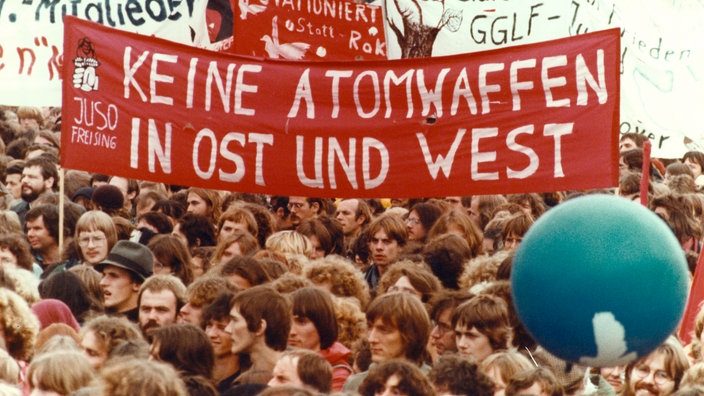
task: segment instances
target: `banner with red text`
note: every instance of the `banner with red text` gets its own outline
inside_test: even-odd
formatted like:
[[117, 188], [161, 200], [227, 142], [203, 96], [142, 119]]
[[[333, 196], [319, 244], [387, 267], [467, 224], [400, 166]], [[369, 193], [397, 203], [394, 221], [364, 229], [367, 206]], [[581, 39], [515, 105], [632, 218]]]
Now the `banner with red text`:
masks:
[[370, 4], [365, 1], [344, 0], [231, 0], [235, 9], [236, 21], [234, 25], [234, 53], [292, 60], [363, 60], [387, 59], [382, 7], [378, 4]]
[[547, 42], [471, 54], [425, 59], [347, 62], [298, 62], [244, 57], [205, 51], [153, 38], [122, 32], [73, 18], [65, 19], [65, 54], [77, 54], [65, 60], [63, 102], [62, 163], [64, 167], [140, 179], [234, 191], [324, 197], [413, 197], [588, 189], [617, 185], [617, 148], [619, 89], [619, 31], [615, 29]]
[[74, 59], [75, 53], [63, 55], [63, 15], [71, 15], [123, 30], [158, 37], [185, 44], [205, 47], [210, 45], [206, 23], [206, 0], [33, 0], [0, 0], [0, 87], [0, 105], [57, 106], [61, 103], [61, 85], [60, 74], [64, 58]]

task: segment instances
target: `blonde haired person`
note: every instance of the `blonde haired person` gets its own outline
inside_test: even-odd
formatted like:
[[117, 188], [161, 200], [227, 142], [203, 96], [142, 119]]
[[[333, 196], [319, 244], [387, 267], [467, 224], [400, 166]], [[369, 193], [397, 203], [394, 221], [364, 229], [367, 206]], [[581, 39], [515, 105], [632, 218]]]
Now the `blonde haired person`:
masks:
[[67, 395], [77, 390], [89, 385], [95, 376], [95, 372], [86, 358], [83, 354], [77, 351], [62, 350], [62, 351], [51, 352], [40, 355], [34, 358], [29, 367], [27, 375], [30, 386], [33, 391], [32, 394], [50, 394]]
[[479, 370], [493, 380], [495, 387], [495, 396], [503, 396], [505, 388], [511, 378], [519, 372], [533, 368], [534, 366], [525, 356], [513, 350], [494, 352], [484, 359], [479, 365]]
[[17, 294], [5, 288], [0, 288], [0, 341], [11, 356], [17, 360], [28, 360], [32, 355], [36, 337], [39, 332], [40, 326], [39, 321], [32, 312], [27, 302]]
[[93, 210], [84, 213], [77, 221], [75, 229], [75, 240], [78, 246], [78, 258], [84, 264], [92, 266], [103, 261], [117, 241], [117, 230], [113, 221], [109, 215], [101, 211]]
[[115, 361], [101, 371], [99, 381], [101, 388], [100, 396], [188, 396], [185, 385], [174, 368], [168, 364], [149, 360], [122, 358]]
[[287, 257], [292, 254], [301, 254], [309, 257], [313, 251], [313, 247], [309, 239], [296, 231], [286, 230], [277, 232], [268, 237], [265, 244], [265, 248], [272, 251], [284, 254]]
[[332, 255], [312, 261], [303, 267], [302, 273], [317, 286], [324, 288], [336, 296], [341, 297], [351, 297], [355, 298], [362, 309], [366, 307], [370, 300], [370, 296], [369, 287], [362, 274], [351, 261], [340, 256]]

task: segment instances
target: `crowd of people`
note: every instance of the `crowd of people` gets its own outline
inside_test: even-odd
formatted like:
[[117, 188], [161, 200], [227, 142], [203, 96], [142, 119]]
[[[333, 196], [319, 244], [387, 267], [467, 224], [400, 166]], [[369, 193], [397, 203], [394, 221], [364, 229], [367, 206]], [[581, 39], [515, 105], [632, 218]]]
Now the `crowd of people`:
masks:
[[[536, 219], [561, 202], [587, 193], [614, 194], [639, 201], [644, 135], [622, 134], [619, 188], [591, 191], [435, 197], [426, 199], [329, 199], [293, 196], [269, 196], [172, 185], [60, 168], [60, 109], [0, 107], [0, 394], [7, 395], [398, 395], [704, 395], [704, 312], [697, 317], [691, 343], [685, 344], [673, 335], [649, 355], [622, 367], [592, 368], [565, 362], [537, 344], [518, 318], [511, 295], [510, 278], [513, 254]], [[704, 235], [703, 152], [689, 152], [680, 160], [652, 159], [648, 195], [649, 206], [672, 228], [694, 272]]]

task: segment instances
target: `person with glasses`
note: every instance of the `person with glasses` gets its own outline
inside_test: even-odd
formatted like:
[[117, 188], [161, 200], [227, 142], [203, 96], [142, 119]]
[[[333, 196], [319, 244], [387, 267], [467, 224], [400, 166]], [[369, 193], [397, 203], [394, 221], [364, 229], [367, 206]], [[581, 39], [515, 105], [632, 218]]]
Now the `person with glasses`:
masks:
[[75, 235], [75, 240], [78, 246], [78, 256], [81, 263], [85, 265], [92, 266], [103, 261], [117, 241], [117, 232], [114, 224], [110, 216], [101, 211], [94, 210], [83, 213], [76, 224]]
[[671, 336], [661, 345], [648, 355], [627, 366], [626, 371], [626, 388], [624, 394], [626, 396], [657, 395], [670, 395], [678, 389], [684, 373], [689, 367], [689, 362], [681, 343], [675, 338]]
[[323, 200], [319, 198], [314, 198], [294, 196], [289, 196], [288, 208], [290, 212], [290, 217], [289, 219], [294, 229], [305, 219], [313, 218], [326, 213]]
[[432, 320], [431, 324], [430, 341], [428, 345], [428, 352], [435, 363], [439, 357], [443, 355], [457, 352], [454, 330], [452, 326], [452, 314], [455, 308], [472, 297], [474, 295], [465, 291], [452, 291], [446, 290], [435, 296], [431, 303], [432, 307], [430, 311], [430, 316]]
[[428, 233], [438, 219], [443, 213], [442, 209], [432, 203], [422, 202], [414, 205], [410, 211], [405, 221], [407, 229], [409, 241], [417, 241], [423, 243], [425, 243]]

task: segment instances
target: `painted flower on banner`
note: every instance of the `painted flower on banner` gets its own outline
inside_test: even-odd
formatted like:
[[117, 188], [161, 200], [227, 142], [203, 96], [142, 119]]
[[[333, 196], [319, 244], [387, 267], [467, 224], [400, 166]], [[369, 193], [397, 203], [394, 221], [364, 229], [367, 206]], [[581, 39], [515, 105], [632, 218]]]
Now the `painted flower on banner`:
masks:
[[86, 37], [79, 40], [76, 52], [76, 58], [74, 58], [74, 65], [73, 84], [75, 88], [79, 88], [86, 92], [97, 91], [98, 87], [99, 78], [96, 71], [100, 64], [95, 54], [95, 49], [90, 39]]

